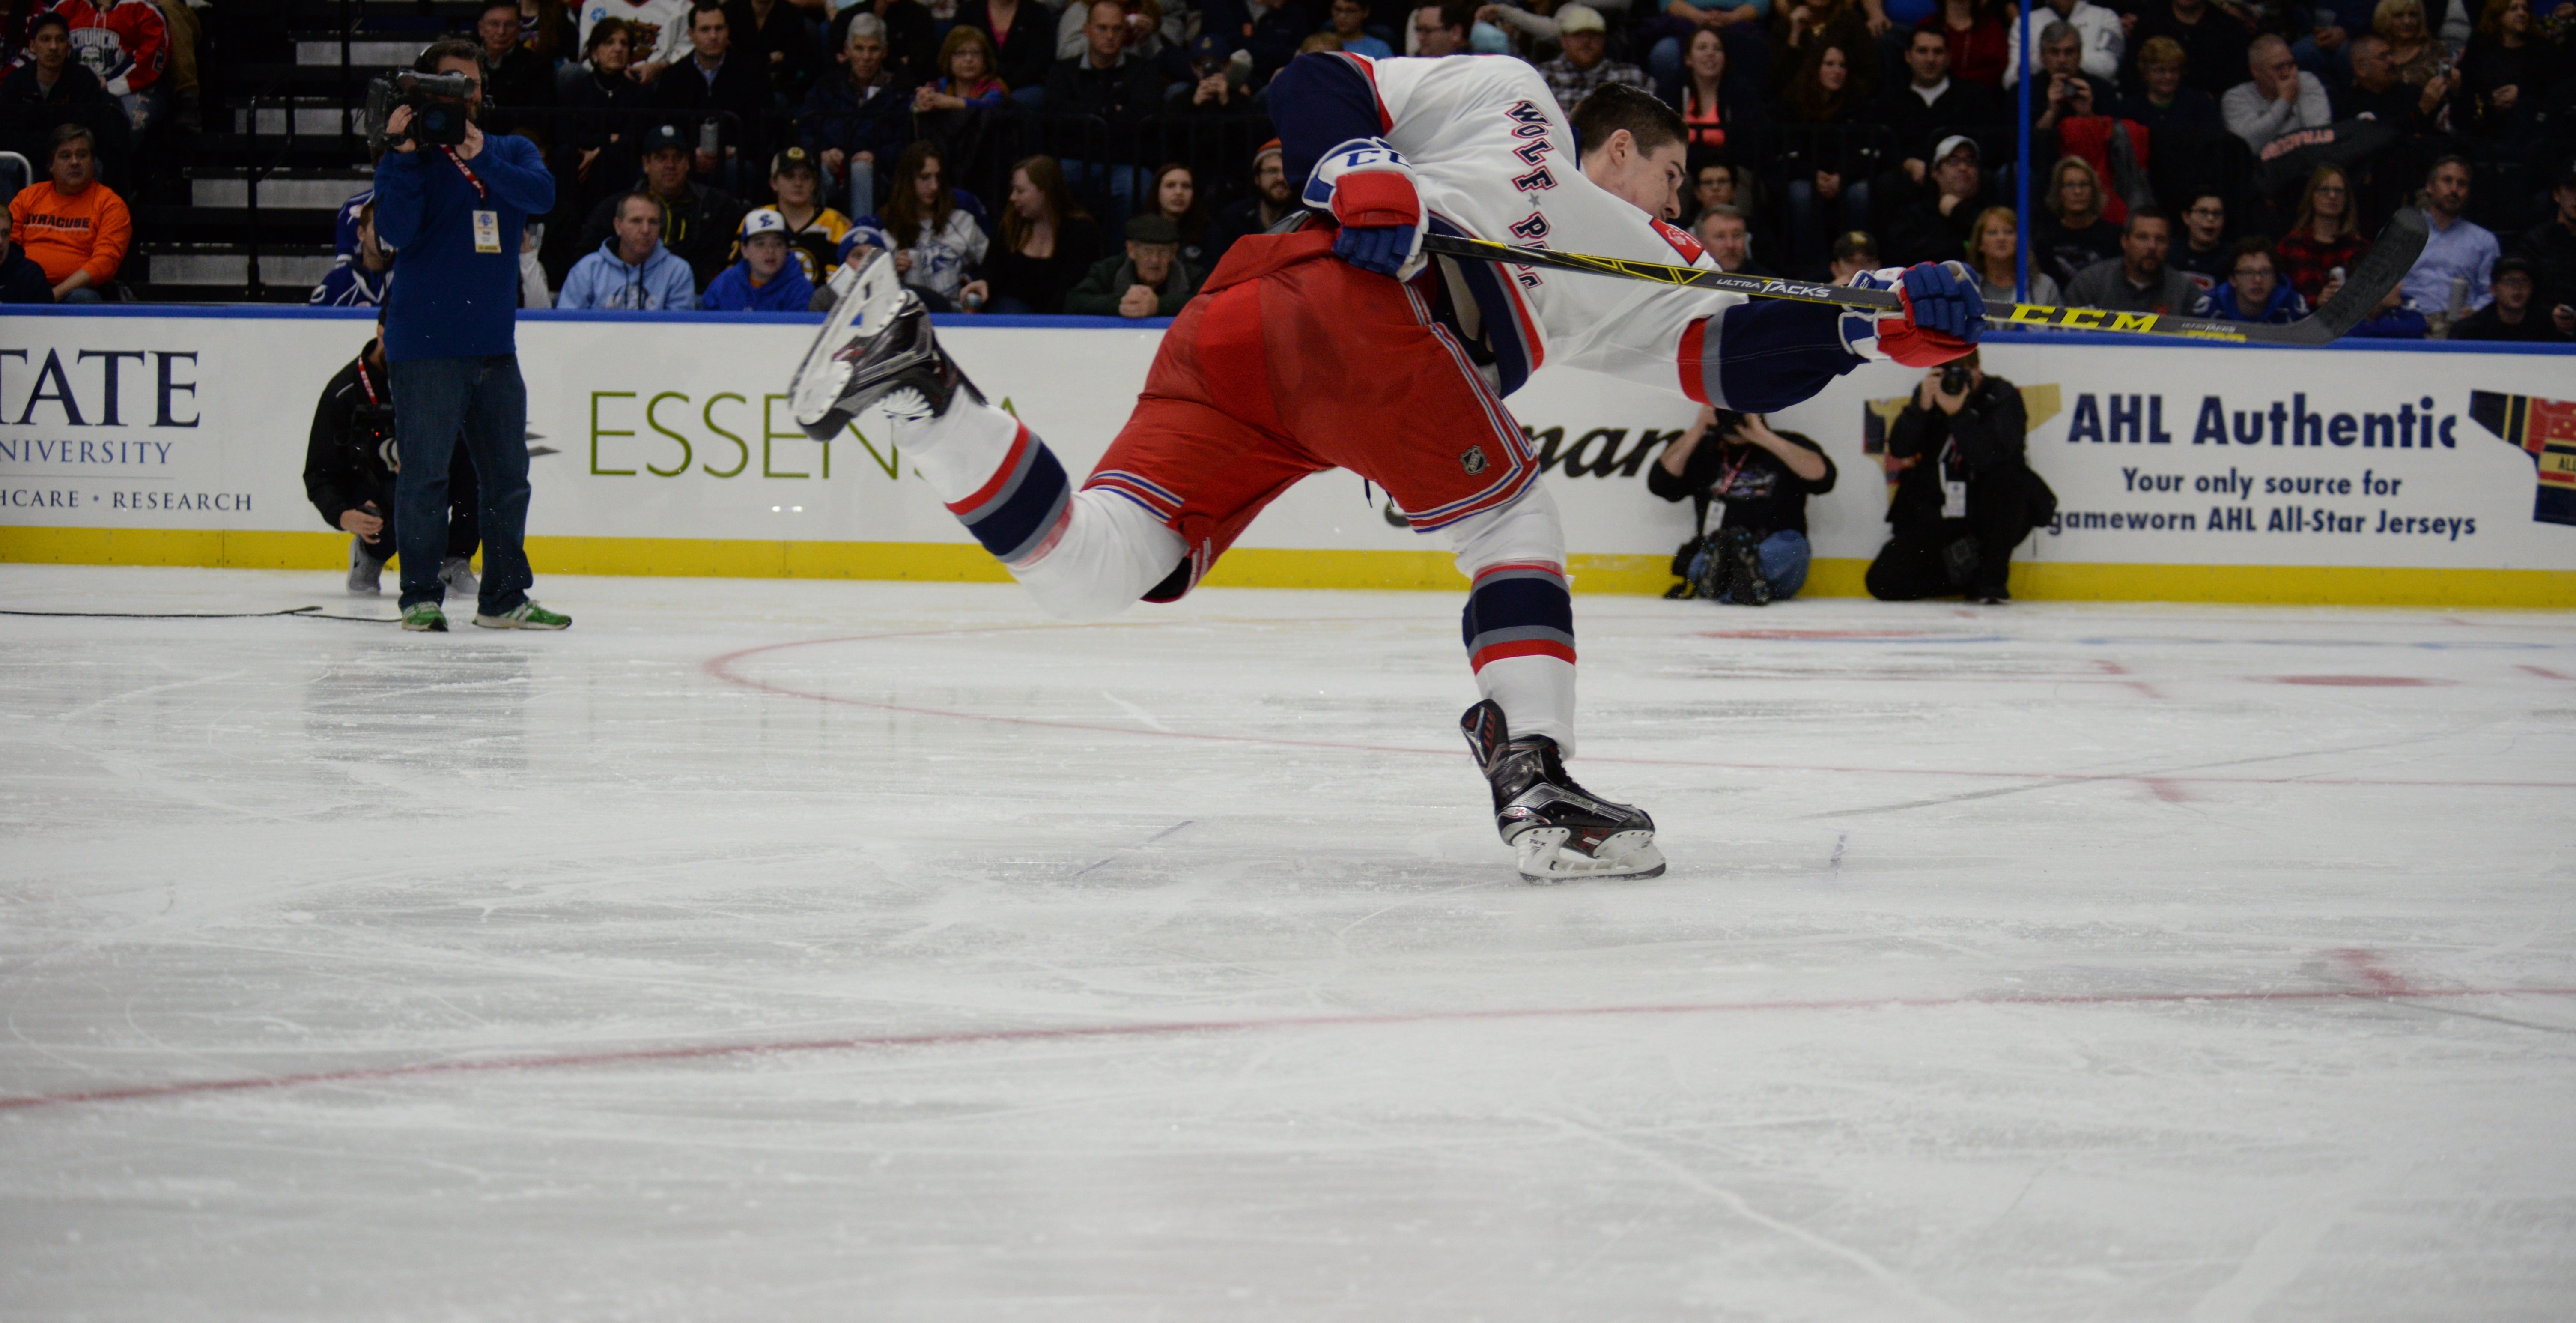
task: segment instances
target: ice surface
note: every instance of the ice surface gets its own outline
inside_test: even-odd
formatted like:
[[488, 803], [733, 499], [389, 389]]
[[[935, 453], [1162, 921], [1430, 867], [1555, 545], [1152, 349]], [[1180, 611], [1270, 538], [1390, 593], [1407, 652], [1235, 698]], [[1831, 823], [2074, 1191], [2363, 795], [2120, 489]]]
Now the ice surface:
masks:
[[[1659, 881], [1530, 887], [1514, 878], [1452, 724], [1472, 696], [1447, 595], [1208, 592], [1101, 627], [1051, 627], [1009, 586], [547, 579], [570, 633], [406, 635], [381, 622], [0, 619], [0, 1005], [0, 1131], [0, 1315], [12, 1319], [2564, 1319], [2576, 1310], [2575, 620], [2566, 615], [2019, 604], [1995, 610], [1817, 601], [1749, 610], [1631, 598], [1581, 598], [1585, 780], [1656, 813], [1674, 869]], [[351, 610], [332, 575], [0, 566], [0, 607], [57, 610]]]

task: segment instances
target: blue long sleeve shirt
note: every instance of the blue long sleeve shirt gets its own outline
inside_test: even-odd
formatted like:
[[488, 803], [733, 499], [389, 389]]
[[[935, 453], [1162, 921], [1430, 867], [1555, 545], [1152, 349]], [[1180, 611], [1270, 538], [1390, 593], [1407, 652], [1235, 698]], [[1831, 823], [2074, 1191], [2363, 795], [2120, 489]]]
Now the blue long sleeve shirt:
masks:
[[[381, 242], [397, 250], [386, 314], [385, 352], [390, 361], [514, 354], [515, 314], [519, 298], [519, 251], [527, 218], [552, 208], [556, 186], [536, 147], [524, 138], [486, 134], [482, 151], [462, 166], [436, 147], [384, 155], [375, 172], [375, 227]], [[500, 252], [476, 252], [472, 213], [487, 209], [497, 212]], [[483, 183], [479, 190], [466, 174], [468, 170]]]

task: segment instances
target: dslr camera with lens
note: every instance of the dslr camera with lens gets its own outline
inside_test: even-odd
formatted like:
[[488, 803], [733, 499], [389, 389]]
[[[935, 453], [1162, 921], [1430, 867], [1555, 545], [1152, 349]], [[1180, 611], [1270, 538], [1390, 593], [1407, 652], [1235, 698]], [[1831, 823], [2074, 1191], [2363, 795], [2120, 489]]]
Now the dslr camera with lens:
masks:
[[[463, 74], [437, 74], [406, 71], [373, 80], [369, 85], [365, 130], [372, 146], [388, 152], [406, 141], [424, 146], [455, 146], [464, 143], [468, 121], [468, 99], [474, 94], [475, 80]], [[396, 106], [411, 106], [414, 115], [406, 133], [398, 136], [387, 133], [386, 124]]]

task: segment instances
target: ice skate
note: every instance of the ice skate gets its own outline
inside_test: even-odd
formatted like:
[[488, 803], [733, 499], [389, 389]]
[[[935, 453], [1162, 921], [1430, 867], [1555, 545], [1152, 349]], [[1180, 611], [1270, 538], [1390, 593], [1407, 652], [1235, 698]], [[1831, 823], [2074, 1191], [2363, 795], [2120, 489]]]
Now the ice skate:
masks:
[[377, 596], [381, 594], [381, 575], [386, 562], [369, 557], [366, 553], [364, 540], [353, 536], [351, 540], [346, 585], [346, 590], [350, 596]]
[[1650, 816], [1635, 807], [1599, 799], [1573, 781], [1563, 768], [1555, 740], [1541, 735], [1511, 739], [1502, 709], [1489, 699], [1468, 708], [1461, 723], [1471, 751], [1493, 788], [1498, 834], [1516, 850], [1519, 871], [1528, 880], [1545, 883], [1585, 877], [1655, 877], [1664, 873], [1667, 862], [1653, 843], [1654, 825]]
[[983, 398], [938, 345], [926, 309], [917, 296], [900, 284], [891, 257], [879, 252], [854, 275], [847, 265], [830, 282], [839, 297], [791, 387], [791, 400], [799, 426], [816, 441], [834, 439], [855, 415], [882, 400], [892, 412], [921, 418], [943, 415], [960, 387], [976, 400]]

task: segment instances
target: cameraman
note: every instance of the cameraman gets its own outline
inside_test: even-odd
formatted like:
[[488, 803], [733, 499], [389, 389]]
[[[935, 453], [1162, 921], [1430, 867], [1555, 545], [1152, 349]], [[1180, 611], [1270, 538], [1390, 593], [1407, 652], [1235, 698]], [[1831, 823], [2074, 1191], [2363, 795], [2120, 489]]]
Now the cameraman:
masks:
[[1878, 600], [1908, 600], [1961, 594], [1988, 604], [2006, 602], [2008, 557], [2029, 531], [2053, 514], [2055, 497], [2025, 464], [2026, 411], [2017, 386], [1984, 373], [1975, 352], [1928, 373], [1888, 433], [1887, 454], [1915, 461], [1904, 473], [1887, 516], [1894, 533], [1867, 571], [1866, 590]]
[[1719, 528], [1712, 534], [1704, 532], [1676, 554], [1674, 570], [1685, 582], [1667, 593], [1667, 597], [1694, 597], [1753, 606], [1791, 597], [1804, 585], [1811, 555], [1805, 510], [1806, 498], [1831, 491], [1838, 472], [1816, 443], [1801, 434], [1774, 431], [1763, 416], [1703, 408], [1693, 426], [1663, 452], [1648, 473], [1648, 491], [1668, 501], [1693, 499], [1696, 528], [1704, 528], [1711, 501], [1724, 503]]
[[526, 218], [551, 208], [555, 185], [532, 142], [512, 136], [486, 137], [474, 122], [481, 96], [479, 48], [461, 40], [431, 43], [414, 64], [420, 72], [463, 79], [462, 99], [408, 97], [389, 114], [383, 131], [390, 147], [375, 171], [375, 232], [397, 252], [385, 315], [384, 349], [395, 387], [399, 462], [394, 526], [401, 563], [403, 625], [406, 630], [445, 631], [444, 586], [437, 575], [448, 538], [448, 475], [456, 449], [462, 444], [479, 479], [479, 519], [486, 557], [475, 623], [489, 628], [562, 629], [570, 618], [545, 610], [527, 597], [532, 580], [523, 545], [529, 494], [525, 386], [515, 355], [515, 313], [519, 300], [519, 255]]
[[[397, 540], [388, 525], [398, 505], [394, 413], [381, 333], [329, 381], [314, 412], [303, 475], [307, 495], [328, 525], [352, 533], [347, 589], [353, 595], [376, 596], [384, 563], [395, 554]], [[463, 594], [479, 591], [469, 563], [477, 545], [477, 486], [467, 450], [454, 448], [446, 490], [451, 507], [437, 578], [448, 588]]]

